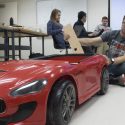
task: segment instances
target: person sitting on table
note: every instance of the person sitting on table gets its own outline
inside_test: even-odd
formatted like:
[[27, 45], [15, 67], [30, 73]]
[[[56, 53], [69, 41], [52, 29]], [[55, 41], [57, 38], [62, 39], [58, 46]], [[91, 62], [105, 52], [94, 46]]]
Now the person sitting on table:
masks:
[[47, 24], [47, 31], [48, 35], [52, 35], [52, 36], [57, 43], [58, 44], [58, 48], [63, 49], [67, 48], [68, 43], [67, 39], [68, 40], [70, 36], [69, 35], [64, 33], [63, 26], [60, 22], [61, 12], [61, 11], [57, 9], [53, 9], [51, 13], [50, 19]]
[[85, 38], [79, 39], [79, 41], [81, 44], [82, 45], [88, 45], [86, 46], [90, 45], [94, 45], [98, 43], [99, 45], [99, 43], [108, 42], [110, 47], [109, 46], [109, 51], [107, 57], [105, 54], [104, 57], [106, 58], [107, 62], [109, 65], [108, 70], [109, 68], [109, 73], [111, 80], [110, 84], [118, 84], [124, 86], [125, 86], [125, 17], [124, 15], [122, 23], [121, 30], [116, 30], [105, 32], [100, 36], [99, 37], [91, 38]]

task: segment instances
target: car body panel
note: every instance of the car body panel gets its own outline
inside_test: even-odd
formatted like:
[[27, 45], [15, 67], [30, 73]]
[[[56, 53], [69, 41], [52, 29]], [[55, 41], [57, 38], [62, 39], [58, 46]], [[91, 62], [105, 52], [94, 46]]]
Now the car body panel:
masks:
[[[19, 110], [19, 105], [34, 101], [37, 102], [37, 106], [35, 110], [32, 114], [31, 116], [24, 120], [17, 123], [9, 123], [9, 125], [45, 125], [46, 121], [46, 117], [47, 107], [48, 97], [55, 83], [61, 78], [65, 78], [69, 77], [73, 79], [76, 88], [78, 100], [78, 104], [81, 104], [100, 90], [100, 86], [101, 72], [104, 66], [108, 66], [106, 60], [103, 56], [99, 55], [89, 56], [84, 57], [83, 55], [81, 56], [72, 56], [68, 55], [70, 56], [58, 56], [52, 57], [49, 59], [43, 59], [29, 60], [11, 61], [0, 63], [0, 99], [4, 100], [5, 104], [6, 104], [6, 108], [5, 112], [1, 113], [0, 116], [0, 121], [2, 120], [1, 119], [9, 117], [14, 114]], [[46, 86], [40, 91], [39, 92], [21, 96], [17, 97], [14, 97], [10, 94], [14, 89], [19, 88], [35, 80], [39, 80], [41, 79], [47, 79], [48, 82]]]

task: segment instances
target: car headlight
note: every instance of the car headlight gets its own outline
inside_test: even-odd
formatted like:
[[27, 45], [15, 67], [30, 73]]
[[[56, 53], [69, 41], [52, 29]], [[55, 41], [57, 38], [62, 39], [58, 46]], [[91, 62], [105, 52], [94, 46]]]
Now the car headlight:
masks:
[[38, 80], [31, 82], [14, 90], [10, 93], [12, 96], [20, 96], [24, 95], [31, 94], [38, 92], [42, 89], [47, 85], [47, 80]]

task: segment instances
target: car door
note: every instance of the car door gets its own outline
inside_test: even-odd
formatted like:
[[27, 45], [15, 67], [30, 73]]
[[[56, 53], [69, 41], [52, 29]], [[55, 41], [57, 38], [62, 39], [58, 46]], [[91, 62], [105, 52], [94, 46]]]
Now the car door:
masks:
[[77, 77], [77, 78], [79, 85], [79, 96], [82, 97], [88, 92], [86, 91], [90, 91], [93, 87], [97, 85], [100, 79], [98, 70], [99, 61], [97, 60], [93, 60], [93, 58], [89, 58], [87, 59], [86, 59], [81, 62], [80, 63], [78, 67], [79, 71], [79, 73]]

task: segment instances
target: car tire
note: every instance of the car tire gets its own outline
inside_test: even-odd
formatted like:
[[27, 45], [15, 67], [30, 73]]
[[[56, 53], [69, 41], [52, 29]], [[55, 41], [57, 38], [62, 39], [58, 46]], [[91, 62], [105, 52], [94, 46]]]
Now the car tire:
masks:
[[103, 68], [101, 78], [101, 82], [100, 91], [97, 93], [100, 95], [105, 95], [107, 92], [109, 84], [109, 73], [107, 69], [108, 68]]
[[57, 82], [57, 83], [52, 90], [51, 94], [49, 98], [48, 106], [47, 117], [47, 125], [68, 125], [68, 124], [70, 121], [75, 109], [76, 103], [76, 93], [75, 88], [72, 82], [73, 81], [67, 80], [61, 80]]

